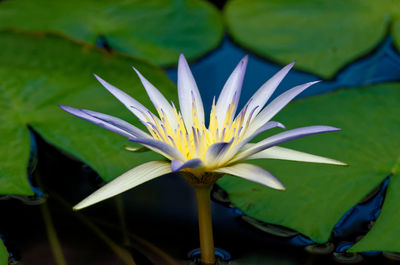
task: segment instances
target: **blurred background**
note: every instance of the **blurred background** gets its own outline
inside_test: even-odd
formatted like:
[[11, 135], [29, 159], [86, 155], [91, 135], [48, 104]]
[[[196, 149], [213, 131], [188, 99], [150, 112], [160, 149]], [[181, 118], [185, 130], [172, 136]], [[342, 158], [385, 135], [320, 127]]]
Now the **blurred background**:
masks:
[[125, 150], [124, 146], [134, 146], [123, 138], [65, 113], [57, 105], [62, 104], [90, 109], [120, 117], [140, 127], [140, 123], [96, 81], [92, 74], [97, 74], [149, 107], [151, 103], [131, 66], [138, 68], [163, 94], [177, 105], [176, 70], [179, 54], [183, 53], [188, 60], [200, 91], [206, 112], [210, 109], [213, 97], [218, 95], [229, 75], [242, 57], [250, 55], [240, 102], [242, 106], [258, 88], [283, 66], [295, 60], [296, 64], [274, 94], [273, 98], [296, 85], [317, 80], [324, 81], [310, 88], [274, 118], [291, 128], [316, 124], [329, 125], [342, 128], [342, 132], [298, 140], [286, 146], [348, 162], [348, 168], [283, 161], [256, 161], [281, 179], [288, 190], [283, 193], [225, 175], [212, 190], [214, 235], [220, 264], [391, 264], [400, 261], [400, 233], [398, 209], [400, 181], [396, 178], [400, 167], [400, 106], [400, 0], [303, 0], [242, 0], [212, 1], [198, 0], [100, 1], [0, 0], [0, 210], [0, 264], [63, 265], [98, 264], [159, 265], [196, 264], [198, 241], [196, 205], [192, 188], [178, 175], [170, 174], [144, 184], [121, 195], [77, 212], [72, 212], [72, 206], [121, 173], [155, 157], [150, 152], [134, 153]]

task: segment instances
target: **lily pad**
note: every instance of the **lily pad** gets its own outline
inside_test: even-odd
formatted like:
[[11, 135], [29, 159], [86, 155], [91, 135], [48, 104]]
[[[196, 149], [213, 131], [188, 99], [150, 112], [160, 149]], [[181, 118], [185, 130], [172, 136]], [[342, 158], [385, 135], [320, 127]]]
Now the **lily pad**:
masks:
[[[349, 250], [352, 252], [358, 252], [376, 250], [374, 251], [396, 252], [400, 252], [400, 243], [398, 239], [400, 232], [399, 221], [400, 223], [400, 218], [398, 213], [399, 207], [400, 196], [399, 192], [400, 188], [400, 180], [398, 176], [399, 170], [399, 166], [393, 170], [395, 175], [388, 187], [382, 211], [376, 223], [368, 234], [358, 243]], [[399, 161], [397, 165], [400, 165]]]
[[222, 38], [223, 28], [219, 12], [208, 2], [201, 0], [154, 0], [148, 1], [134, 0], [120, 1], [104, 0], [100, 1], [92, 0], [81, 1], [77, 0], [60, 1], [42, 0], [35, 1], [23, 0], [7, 0], [0, 3], [0, 28], [14, 29], [38, 33], [51, 32], [63, 35], [76, 40], [94, 45], [100, 36], [104, 37], [111, 49], [137, 57], [143, 58], [157, 65], [170, 65], [176, 63], [179, 53], [183, 53], [190, 58], [197, 58], [216, 47]]
[[226, 6], [224, 12], [229, 32], [238, 43], [260, 55], [286, 65], [295, 59], [299, 62], [295, 65], [300, 69], [314, 73], [324, 78], [332, 78], [341, 69], [352, 61], [371, 52], [383, 39], [389, 31], [393, 36], [396, 44], [400, 48], [400, 5], [398, 1], [386, 0], [381, 1], [367, 0], [341, 0], [337, 1], [321, 0], [298, 1], [292, 0], [273, 0], [269, 1], [257, 0], [248, 1], [244, 0], [230, 0]]
[[[290, 128], [319, 124], [330, 125], [344, 129], [339, 132], [302, 138], [284, 145], [294, 149], [337, 159], [348, 163], [349, 167], [342, 167], [273, 160], [258, 160], [254, 162], [270, 171], [282, 181], [288, 190], [282, 192], [276, 191], [238, 178], [225, 176], [217, 183], [227, 191], [233, 204], [246, 214], [263, 222], [282, 225], [305, 234], [318, 243], [323, 243], [328, 240], [335, 225], [346, 212], [356, 204], [391, 173], [396, 181], [398, 171], [400, 143], [398, 136], [400, 129], [400, 108], [398, 102], [400, 95], [400, 84], [394, 83], [334, 92], [300, 100], [284, 109], [274, 120], [280, 121]], [[400, 236], [397, 225], [394, 220], [390, 228], [379, 230], [380, 234], [387, 231], [382, 237], [396, 239]], [[393, 215], [398, 211], [391, 207], [385, 206], [381, 215]], [[392, 191], [397, 197], [399, 192]], [[388, 196], [394, 196], [389, 192]]]
[[[138, 100], [150, 107], [150, 102], [141, 84], [131, 66], [135, 66], [169, 97], [174, 99], [176, 88], [161, 70], [140, 60], [118, 56], [112, 56], [100, 49], [83, 47], [72, 42], [56, 36], [37, 37], [9, 32], [0, 32], [0, 42], [3, 46], [0, 50], [0, 105], [1, 109], [0, 120], [0, 145], [2, 151], [0, 155], [0, 194], [14, 194], [29, 195], [33, 193], [27, 180], [27, 167], [30, 149], [28, 127], [35, 131], [48, 142], [81, 160], [93, 168], [103, 179], [108, 181], [134, 166], [159, 157], [153, 152], [136, 154], [124, 150], [123, 146], [130, 143], [124, 138], [73, 116], [58, 108], [58, 104], [62, 104], [90, 109], [120, 117], [140, 127], [143, 126], [132, 114], [99, 84], [91, 73], [95, 73], [134, 96]], [[55, 171], [54, 178], [58, 177]]]
[[1, 240], [0, 241], [0, 264], [8, 264], [8, 253], [6, 248]]

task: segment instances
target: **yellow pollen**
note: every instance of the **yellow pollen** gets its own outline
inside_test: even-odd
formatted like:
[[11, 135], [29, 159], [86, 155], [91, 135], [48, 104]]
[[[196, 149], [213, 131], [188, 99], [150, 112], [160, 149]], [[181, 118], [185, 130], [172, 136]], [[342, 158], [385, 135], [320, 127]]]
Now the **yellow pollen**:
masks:
[[188, 159], [199, 158], [204, 161], [208, 148], [213, 144], [219, 142], [228, 142], [233, 140], [231, 148], [240, 141], [246, 130], [249, 125], [251, 114], [245, 120], [246, 108], [233, 119], [235, 107], [234, 103], [230, 104], [225, 115], [223, 126], [219, 129], [218, 120], [216, 114], [216, 106], [213, 104], [210, 115], [209, 127], [207, 128], [205, 124], [199, 120], [196, 103], [193, 99], [192, 102], [192, 128], [186, 128], [181, 114], [173, 105], [172, 109], [175, 117], [174, 126], [171, 125], [171, 121], [169, 121], [165, 112], [161, 109], [156, 108], [159, 115], [159, 119], [150, 113], [150, 118], [146, 115], [147, 122], [146, 127], [154, 139], [162, 141], [176, 148]]

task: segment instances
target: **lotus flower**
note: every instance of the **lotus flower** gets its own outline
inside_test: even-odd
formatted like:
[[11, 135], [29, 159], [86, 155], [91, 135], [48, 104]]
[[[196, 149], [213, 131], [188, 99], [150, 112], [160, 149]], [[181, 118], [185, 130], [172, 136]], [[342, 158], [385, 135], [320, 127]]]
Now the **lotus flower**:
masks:
[[202, 100], [195, 81], [185, 58], [182, 54], [179, 59], [178, 72], [178, 91], [180, 111], [162, 95], [160, 91], [156, 88], [134, 68], [157, 111], [158, 117], [139, 102], [122, 91], [95, 75], [98, 81], [133, 113], [148, 130], [146, 132], [118, 118], [89, 110], [79, 109], [61, 105], [61, 108], [70, 113], [120, 135], [166, 157], [171, 162], [159, 161], [151, 161], [135, 167], [101, 188], [73, 208], [78, 209], [85, 207], [118, 194], [157, 177], [173, 172], [180, 172], [192, 184], [206, 184], [212, 182], [224, 174], [228, 174], [239, 177], [281, 190], [285, 189], [282, 183], [267, 170], [245, 162], [254, 159], [279, 159], [328, 164], [346, 165], [339, 161], [277, 146], [285, 142], [309, 135], [340, 130], [338, 128], [327, 126], [310, 126], [284, 131], [256, 143], [249, 143], [253, 138], [265, 131], [276, 127], [285, 128], [281, 123], [270, 120], [294, 98], [306, 89], [317, 82], [311, 82], [294, 87], [265, 105], [279, 84], [293, 66], [294, 62], [286, 66], [261, 86], [236, 115], [241, 90], [247, 64], [247, 56], [241, 60], [226, 82], [216, 102], [214, 97], [207, 128]]
[[179, 172], [194, 187], [197, 199], [201, 255], [202, 264], [215, 264], [210, 203], [210, 189], [213, 183], [225, 173], [262, 184], [278, 190], [284, 190], [283, 184], [268, 171], [245, 161], [255, 159], [281, 159], [307, 162], [346, 165], [339, 161], [277, 146], [279, 144], [305, 136], [339, 130], [338, 128], [327, 126], [310, 126], [284, 131], [256, 143], [249, 142], [259, 134], [276, 127], [285, 128], [281, 123], [269, 120], [298, 95], [316, 82], [311, 82], [294, 87], [265, 105], [277, 87], [293, 66], [294, 62], [286, 66], [260, 87], [239, 112], [236, 114], [247, 62], [247, 56], [241, 60], [226, 82], [216, 102], [214, 97], [210, 114], [208, 127], [206, 127], [203, 103], [195, 81], [185, 58], [182, 54], [179, 59], [178, 72], [178, 91], [180, 111], [171, 103], [144, 77], [134, 68], [157, 111], [158, 117], [136, 100], [117, 88], [95, 75], [99, 82], [131, 111], [148, 130], [146, 132], [118, 118], [89, 110], [60, 106], [65, 111], [128, 138], [131, 141], [141, 144], [146, 148], [165, 156], [170, 162], [160, 161], [151, 161], [135, 167], [101, 188], [75, 206], [74, 209], [80, 209], [123, 192], [150, 180], [172, 172]]

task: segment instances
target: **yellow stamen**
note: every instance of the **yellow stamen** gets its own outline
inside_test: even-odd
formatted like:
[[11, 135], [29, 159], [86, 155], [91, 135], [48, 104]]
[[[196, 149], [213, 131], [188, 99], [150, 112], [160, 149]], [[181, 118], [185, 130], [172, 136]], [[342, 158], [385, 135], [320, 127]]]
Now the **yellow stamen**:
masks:
[[146, 127], [149, 131], [152, 137], [157, 140], [162, 141], [176, 148], [188, 159], [199, 158], [204, 161], [207, 150], [212, 144], [223, 141], [226, 142], [233, 141], [230, 149], [238, 143], [239, 143], [250, 123], [252, 111], [245, 120], [246, 112], [248, 111], [247, 107], [233, 119], [235, 108], [234, 102], [230, 104], [226, 113], [224, 123], [220, 129], [216, 114], [216, 105], [213, 103], [210, 115], [209, 127], [207, 128], [204, 123], [199, 121], [196, 102], [192, 98], [192, 128], [186, 128], [181, 114], [176, 110], [175, 106], [172, 107], [177, 125], [172, 126], [165, 112], [161, 109], [157, 108], [158, 118], [152, 114], [146, 115], [147, 122]]

